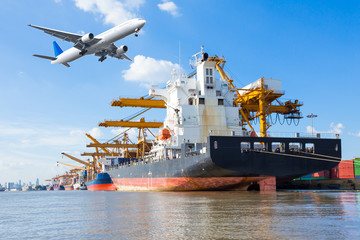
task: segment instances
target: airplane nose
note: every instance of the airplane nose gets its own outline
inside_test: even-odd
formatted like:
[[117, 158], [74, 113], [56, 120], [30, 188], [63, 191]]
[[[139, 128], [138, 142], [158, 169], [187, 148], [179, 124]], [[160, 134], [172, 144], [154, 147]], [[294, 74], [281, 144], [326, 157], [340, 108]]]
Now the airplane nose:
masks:
[[146, 21], [147, 20], [141, 19], [139, 19], [140, 22], [142, 27], [145, 25]]

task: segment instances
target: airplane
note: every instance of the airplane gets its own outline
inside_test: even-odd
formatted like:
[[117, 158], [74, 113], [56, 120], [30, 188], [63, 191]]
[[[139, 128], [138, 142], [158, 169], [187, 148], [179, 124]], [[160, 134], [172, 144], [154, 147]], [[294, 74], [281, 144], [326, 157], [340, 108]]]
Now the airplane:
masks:
[[92, 33], [88, 33], [84, 35], [77, 34], [46, 28], [29, 24], [28, 26], [39, 29], [52, 36], [54, 36], [66, 41], [73, 42], [74, 46], [64, 52], [55, 41], [53, 42], [55, 57], [34, 54], [33, 56], [49, 60], [51, 60], [51, 64], [61, 64], [67, 67], [70, 67], [69, 63], [84, 56], [93, 54], [100, 57], [98, 60], [102, 62], [107, 58], [106, 56], [114, 57], [120, 59], [125, 59], [133, 61], [125, 54], [129, 48], [125, 45], [118, 47], [114, 45], [114, 42], [134, 33], [137, 38], [138, 33], [146, 23], [145, 19], [137, 18], [126, 21], [119, 25], [96, 36]]

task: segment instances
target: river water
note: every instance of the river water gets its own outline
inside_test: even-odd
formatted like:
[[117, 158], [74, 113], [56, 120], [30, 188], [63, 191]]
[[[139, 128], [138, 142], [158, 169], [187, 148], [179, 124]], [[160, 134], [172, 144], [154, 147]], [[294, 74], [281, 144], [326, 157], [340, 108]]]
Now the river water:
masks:
[[46, 191], [34, 191], [32, 192], [0, 192], [0, 239], [360, 239], [360, 192], [340, 192], [280, 191], [273, 193], [247, 192], [183, 192], [179, 193], [137, 192]]

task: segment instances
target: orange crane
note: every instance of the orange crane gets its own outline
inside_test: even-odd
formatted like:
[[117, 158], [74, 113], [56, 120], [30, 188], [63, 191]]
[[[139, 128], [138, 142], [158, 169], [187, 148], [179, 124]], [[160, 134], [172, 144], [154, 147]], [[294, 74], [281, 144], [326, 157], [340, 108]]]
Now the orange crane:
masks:
[[77, 170], [88, 170], [86, 168], [80, 167], [65, 163], [61, 162], [58, 161], [57, 164], [60, 164], [71, 167]]
[[63, 152], [62, 155], [63, 155], [69, 158], [86, 166], [87, 167], [86, 169], [88, 173], [87, 176], [88, 179], [86, 180], [90, 180], [94, 178], [95, 178], [95, 173], [97, 170], [97, 168], [96, 161], [92, 162], [91, 164], [89, 160], [86, 161], [86, 162], [82, 160], [72, 156], [68, 154]]
[[142, 97], [138, 99], [128, 98], [119, 98], [119, 100], [114, 100], [111, 102], [111, 106], [126, 107], [135, 107], [154, 108], [166, 108], [166, 105], [164, 101], [163, 100], [159, 100], [153, 99], [155, 97], [153, 97], [146, 99], [143, 97]]

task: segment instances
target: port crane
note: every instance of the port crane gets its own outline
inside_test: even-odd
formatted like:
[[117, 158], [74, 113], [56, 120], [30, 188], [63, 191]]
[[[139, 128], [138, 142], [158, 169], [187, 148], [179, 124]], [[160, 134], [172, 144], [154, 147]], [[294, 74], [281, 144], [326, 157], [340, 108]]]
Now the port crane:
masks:
[[224, 71], [224, 66], [226, 61], [222, 56], [221, 58], [214, 56], [207, 59], [208, 61], [212, 61], [216, 63], [216, 69], [219, 73], [223, 81], [228, 82], [230, 88], [234, 89], [237, 97], [233, 100], [235, 105], [239, 106], [239, 111], [241, 118], [240, 126], [248, 125], [253, 132], [255, 130], [249, 121], [259, 118], [260, 122], [260, 137], [267, 137], [267, 131], [271, 125], [266, 119], [270, 114], [275, 113], [282, 114], [288, 119], [298, 119], [302, 118], [300, 111], [300, 107], [304, 105], [297, 100], [292, 101], [290, 100], [283, 103], [278, 99], [285, 94], [284, 93], [274, 91], [274, 89], [269, 89], [265, 84], [264, 77], [258, 79], [259, 83], [253, 87], [249, 88], [238, 89], [234, 86], [233, 81]]
[[95, 178], [95, 173], [97, 172], [98, 168], [97, 162], [95, 158], [93, 162], [90, 162], [90, 160], [84, 161], [73, 156], [63, 152], [62, 155], [67, 157], [79, 163], [80, 163], [87, 167], [85, 168], [87, 171], [88, 172], [87, 177], [87, 181], [88, 181]]
[[[101, 127], [113, 127], [134, 128], [138, 128], [138, 140], [137, 144], [132, 143], [128, 137], [128, 134], [124, 135], [122, 143], [122, 147], [124, 152], [124, 157], [134, 157], [138, 158], [143, 157], [151, 150], [152, 143], [147, 141], [146, 137], [148, 132], [155, 137], [155, 135], [151, 132], [150, 128], [159, 128], [163, 126], [163, 122], [147, 122], [143, 116], [139, 121], [130, 121], [146, 112], [152, 108], [165, 108], [165, 104], [162, 100], [144, 99], [146, 98], [136, 99], [121, 99], [121, 98], [116, 101], [112, 101], [111, 106], [128, 107], [132, 106], [137, 107], [146, 107], [146, 108], [128, 119], [123, 119], [119, 121], [110, 121], [106, 120], [98, 125]], [[128, 150], [134, 146], [135, 150]], [[121, 144], [120, 142], [116, 143], [113, 144]]]

